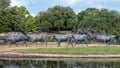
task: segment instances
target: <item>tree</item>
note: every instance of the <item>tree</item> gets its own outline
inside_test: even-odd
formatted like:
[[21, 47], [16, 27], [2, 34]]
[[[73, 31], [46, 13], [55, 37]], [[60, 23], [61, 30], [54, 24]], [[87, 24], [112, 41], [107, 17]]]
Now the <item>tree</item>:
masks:
[[34, 23], [34, 17], [31, 16], [26, 8], [22, 6], [21, 7], [13, 6], [15, 7], [11, 7], [6, 9], [0, 13], [0, 17], [1, 21], [0, 19], [0, 24], [1, 28], [0, 26], [0, 32], [6, 32], [15, 31], [19, 32], [26, 33], [29, 31], [33, 30], [34, 29], [29, 27], [31, 26], [34, 27], [33, 21]]
[[[0, 0], [0, 32], [9, 31], [11, 29], [7, 28], [9, 26], [7, 24], [9, 23], [4, 23], [9, 20], [5, 18], [8, 18], [6, 17], [5, 16], [7, 12], [5, 10], [8, 6], [9, 8], [10, 2], [10, 0]], [[5, 26], [5, 24], [6, 24], [6, 25]]]
[[10, 4], [10, 0], [0, 0], [0, 10], [4, 10], [5, 8], [9, 7]]
[[78, 28], [83, 29], [95, 30], [100, 33], [103, 33], [103, 31], [107, 33], [108, 34], [113, 34], [120, 35], [119, 31], [120, 33], [120, 26], [119, 28], [120, 24], [120, 13], [118, 11], [105, 9], [101, 9], [91, 8], [87, 8], [86, 10], [79, 12], [77, 16], [78, 18]]
[[36, 25], [38, 30], [52, 31], [51, 30], [53, 31], [55, 30], [66, 29], [70, 29], [75, 25], [77, 21], [77, 17], [73, 10], [69, 7], [54, 6], [53, 8], [49, 8], [46, 12], [40, 12], [39, 15], [36, 16], [36, 22], [34, 22], [38, 25]]
[[[87, 28], [85, 29], [89, 28], [88, 29], [94, 28], [96, 26], [96, 21], [98, 18], [97, 17], [98, 11], [99, 13], [98, 9], [94, 8], [89, 8], [84, 11], [80, 11], [82, 12], [78, 13], [77, 18], [78, 16], [78, 26], [76, 27], [83, 29]], [[93, 26], [94, 26], [94, 27], [93, 27]]]
[[28, 15], [25, 21], [26, 31], [26, 33], [31, 32], [35, 32], [36, 31], [35, 20], [33, 16], [29, 15], [29, 17]]

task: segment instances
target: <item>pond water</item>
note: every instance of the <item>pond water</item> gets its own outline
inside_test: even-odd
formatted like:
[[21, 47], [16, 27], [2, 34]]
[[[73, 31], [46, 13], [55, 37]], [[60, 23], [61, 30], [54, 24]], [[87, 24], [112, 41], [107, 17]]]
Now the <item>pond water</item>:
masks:
[[120, 68], [120, 64], [119, 60], [117, 61], [104, 61], [106, 60], [102, 61], [96, 60], [98, 61], [94, 60], [96, 61], [92, 60], [93, 61], [89, 60], [91, 61], [86, 60], [88, 61], [84, 60], [86, 61], [80, 60], [0, 60], [0, 68]]

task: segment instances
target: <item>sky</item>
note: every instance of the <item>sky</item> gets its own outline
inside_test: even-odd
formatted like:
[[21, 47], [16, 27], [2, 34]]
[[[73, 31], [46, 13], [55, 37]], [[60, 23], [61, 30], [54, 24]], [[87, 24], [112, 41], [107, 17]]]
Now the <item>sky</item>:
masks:
[[69, 6], [74, 10], [76, 14], [81, 11], [91, 7], [94, 8], [100, 8], [98, 9], [105, 8], [111, 10], [115, 10], [120, 11], [120, 0], [11, 0], [11, 6], [24, 6], [28, 9], [31, 14], [31, 15], [36, 16], [39, 12], [44, 11], [48, 10], [47, 9], [56, 5], [65, 6], [63, 7]]

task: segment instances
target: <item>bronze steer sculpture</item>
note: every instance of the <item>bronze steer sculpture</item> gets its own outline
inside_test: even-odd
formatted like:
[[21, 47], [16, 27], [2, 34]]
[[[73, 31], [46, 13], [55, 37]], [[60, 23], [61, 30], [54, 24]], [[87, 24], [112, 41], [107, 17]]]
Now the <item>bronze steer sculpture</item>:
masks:
[[72, 40], [75, 42], [75, 46], [79, 41], [83, 41], [81, 42], [84, 43], [88, 46], [87, 41], [87, 35], [83, 34], [73, 34], [74, 39]]
[[67, 47], [71, 44], [73, 46], [72, 42], [72, 38], [73, 38], [72, 34], [60, 35], [62, 34], [55, 34], [51, 36], [51, 39], [53, 39], [57, 40], [58, 44], [58, 46], [59, 48], [62, 41], [67, 41], [68, 44]]
[[16, 43], [22, 41], [24, 46], [24, 43], [27, 47], [27, 43], [26, 42], [28, 38], [25, 34], [17, 34], [19, 35], [10, 36], [6, 37], [3, 39], [4, 43], [8, 42], [12, 43], [9, 45], [11, 46], [11, 44], [14, 44], [17, 46], [19, 45]]
[[45, 43], [47, 47], [47, 33], [42, 33], [38, 34], [31, 34], [27, 35], [29, 36], [29, 41], [33, 43], [36, 42], [42, 41], [45, 42]]

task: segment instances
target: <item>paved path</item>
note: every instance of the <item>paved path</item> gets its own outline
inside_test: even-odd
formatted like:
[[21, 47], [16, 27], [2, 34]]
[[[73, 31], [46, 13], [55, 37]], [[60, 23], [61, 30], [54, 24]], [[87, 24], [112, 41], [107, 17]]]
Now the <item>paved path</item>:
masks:
[[[45, 48], [73, 48], [71, 45], [68, 47], [66, 47], [65, 43], [63, 44], [59, 47], [56, 46], [58, 45], [54, 44], [51, 44], [46, 47], [45, 45], [31, 45], [27, 47], [25, 46], [19, 46], [17, 47], [14, 45], [10, 47], [7, 45], [2, 46], [1, 44], [0, 48], [0, 52], [3, 51], [10, 51], [16, 49], [20, 49], [18, 50], [22, 49], [20, 50], [25, 49], [32, 49]], [[82, 44], [74, 46], [74, 48], [80, 47], [85, 47], [87, 45], [85, 44]], [[98, 44], [90, 44], [87, 46], [98, 46]], [[102, 44], [101, 46], [103, 46]]]

